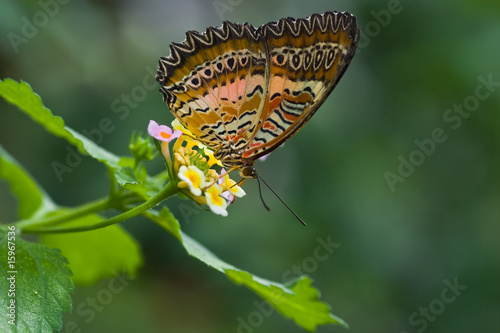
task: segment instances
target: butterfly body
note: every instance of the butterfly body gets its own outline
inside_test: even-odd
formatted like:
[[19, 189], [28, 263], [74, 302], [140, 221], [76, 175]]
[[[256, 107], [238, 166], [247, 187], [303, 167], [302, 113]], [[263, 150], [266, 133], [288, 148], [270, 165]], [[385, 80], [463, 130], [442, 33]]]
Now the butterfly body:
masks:
[[243, 151], [235, 149], [236, 148], [229, 146], [223, 145], [216, 149], [214, 153], [214, 157], [220, 161], [223, 165], [231, 170], [236, 169], [240, 170], [240, 175], [244, 178], [256, 178], [256, 171], [252, 164], [254, 160], [250, 159], [243, 159]]
[[328, 96], [342, 76], [354, 55], [359, 39], [359, 28], [353, 15], [343, 12], [327, 12], [322, 14], [315, 14], [306, 19], [285, 18], [277, 22], [271, 22], [256, 28], [247, 23], [241, 24], [226, 22], [219, 28], [210, 27], [203, 33], [188, 31], [184, 42], [171, 44], [171, 55], [160, 59], [157, 77], [165, 101], [176, 118], [199, 139], [215, 151], [214, 155], [226, 167], [239, 170], [244, 178], [254, 178], [256, 174], [253, 164], [256, 159], [269, 153], [295, 134], [311, 117]]

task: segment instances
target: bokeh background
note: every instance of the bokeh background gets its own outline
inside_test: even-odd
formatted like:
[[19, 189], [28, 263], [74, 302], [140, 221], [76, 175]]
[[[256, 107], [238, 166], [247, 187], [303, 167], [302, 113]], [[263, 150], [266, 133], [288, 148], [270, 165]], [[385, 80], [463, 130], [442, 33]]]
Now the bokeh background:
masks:
[[[267, 213], [260, 202], [256, 182], [246, 181], [247, 196], [229, 208], [229, 218], [195, 210], [182, 214], [180, 200], [167, 203], [180, 220], [183, 229], [226, 261], [264, 277], [279, 281], [295, 267], [310, 275], [335, 314], [350, 323], [350, 332], [500, 332], [500, 317], [500, 2], [492, 0], [399, 1], [395, 0], [307, 1], [271, 0], [95, 1], [48, 0], [36, 1], [2, 0], [0, 7], [0, 77], [28, 81], [50, 109], [78, 131], [92, 132], [105, 117], [112, 121], [115, 130], [102, 136], [102, 146], [116, 153], [126, 154], [131, 131], [145, 131], [149, 119], [168, 124], [173, 119], [152, 81], [159, 57], [169, 55], [168, 44], [182, 41], [186, 30], [204, 31], [209, 25], [219, 26], [223, 20], [260, 25], [286, 16], [299, 17], [330, 10], [344, 10], [356, 14], [363, 33], [358, 53], [337, 88], [301, 132], [257, 166], [260, 173], [299, 215], [310, 224], [303, 228], [267, 189], [263, 194], [272, 211]], [[139, 275], [89, 320], [89, 315], [67, 314], [64, 321], [75, 321], [80, 332], [302, 332], [299, 326], [275, 313], [256, 315], [260, 298], [187, 255], [177, 242], [149, 222], [136, 218], [123, 224], [140, 241], [146, 261]], [[50, 164], [54, 161], [64, 163], [66, 142], [53, 137], [8, 104], [0, 100], [0, 141], [39, 181], [58, 203], [71, 206], [106, 195], [108, 188], [106, 170], [88, 157], [60, 182]], [[13, 221], [16, 207], [4, 184], [0, 184], [0, 220]], [[105, 280], [94, 286], [76, 288], [74, 308], [108, 286]], [[334, 252], [322, 261], [312, 259], [320, 238], [337, 244]], [[317, 332], [344, 332], [343, 327], [320, 327]], [[8, 38], [10, 32], [27, 38], [18, 44]], [[160, 161], [149, 164], [153, 173], [162, 170]], [[448, 283], [461, 285], [454, 293], [446, 290]], [[414, 162], [413, 170], [400, 165], [403, 160]], [[38, 23], [37, 31], [29, 30], [26, 22]], [[439, 142], [428, 143], [437, 130]], [[416, 144], [426, 142], [427, 154]], [[51, 14], [45, 22], [39, 11]]]

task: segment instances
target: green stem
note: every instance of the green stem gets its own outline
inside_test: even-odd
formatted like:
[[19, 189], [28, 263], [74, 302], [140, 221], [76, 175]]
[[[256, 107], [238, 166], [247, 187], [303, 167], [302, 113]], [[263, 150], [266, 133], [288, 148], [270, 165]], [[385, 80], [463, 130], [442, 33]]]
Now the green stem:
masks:
[[111, 225], [116, 224], [140, 214], [152, 208], [162, 201], [175, 194], [179, 191], [177, 184], [173, 182], [170, 182], [152, 198], [140, 205], [132, 209], [121, 214], [93, 225], [88, 225], [73, 227], [47, 228], [39, 228], [34, 225], [25, 227], [22, 231], [25, 233], [41, 234], [50, 233], [60, 233], [79, 232], [93, 230], [106, 227]]
[[107, 167], [108, 174], [110, 181], [110, 192], [109, 197], [111, 198], [115, 197], [117, 192], [116, 184], [116, 182], [117, 184], [114, 170], [110, 167]]
[[91, 214], [112, 208], [120, 209], [123, 205], [137, 203], [138, 199], [136, 193], [127, 193], [118, 198], [109, 197], [98, 199], [74, 208], [70, 209], [66, 212], [44, 218], [39, 218], [35, 217], [17, 222], [16, 227], [20, 230], [28, 228], [39, 228], [43, 226], [54, 226], [60, 224]]
[[82, 205], [76, 208], [72, 209], [68, 213], [64, 213], [46, 218], [42, 219], [38, 218], [34, 218], [21, 221], [16, 224], [16, 227], [20, 230], [33, 227], [37, 228], [41, 226], [55, 225], [79, 218], [80, 217], [94, 213], [110, 208], [109, 197], [105, 197]]

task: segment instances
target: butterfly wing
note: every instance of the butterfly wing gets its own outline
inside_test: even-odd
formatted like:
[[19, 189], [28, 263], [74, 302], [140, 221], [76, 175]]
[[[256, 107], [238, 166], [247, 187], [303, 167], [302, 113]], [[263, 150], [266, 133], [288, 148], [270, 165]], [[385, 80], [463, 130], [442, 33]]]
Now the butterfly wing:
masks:
[[209, 27], [205, 33], [187, 32], [185, 42], [170, 45], [170, 57], [160, 58], [157, 77], [165, 101], [176, 118], [197, 137], [215, 149], [227, 144], [237, 148], [247, 146], [258, 123], [260, 113], [266, 100], [267, 90], [266, 50], [254, 27], [248, 24], [235, 24], [226, 21], [220, 28]]
[[288, 18], [261, 26], [259, 32], [265, 42], [268, 50], [269, 68], [269, 89], [260, 121], [252, 139], [245, 148], [243, 157], [249, 165], [257, 158], [270, 152], [292, 136], [306, 123], [326, 99], [346, 70], [355, 52], [359, 39], [359, 28], [353, 15], [343, 12], [327, 12], [323, 14], [315, 14], [307, 19], [298, 19]]
[[248, 24], [237, 24], [226, 22], [219, 28], [209, 27], [205, 33], [187, 32], [185, 42], [171, 44], [171, 55], [160, 59], [157, 77], [165, 101], [176, 118], [196, 136], [213, 149], [226, 148], [221, 156], [239, 152], [242, 156], [226, 162], [235, 167], [251, 166], [255, 159], [270, 152], [296, 133], [316, 111], [328, 96], [342, 76], [354, 55], [359, 39], [359, 28], [353, 15], [343, 12], [327, 12], [323, 14], [315, 14], [306, 19], [288, 18], [266, 24], [257, 29]]

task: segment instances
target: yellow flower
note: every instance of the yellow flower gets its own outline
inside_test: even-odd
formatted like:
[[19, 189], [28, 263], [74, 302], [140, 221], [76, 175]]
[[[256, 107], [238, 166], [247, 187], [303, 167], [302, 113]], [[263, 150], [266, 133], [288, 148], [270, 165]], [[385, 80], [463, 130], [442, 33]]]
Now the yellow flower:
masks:
[[178, 119], [174, 119], [171, 124], [173, 129], [181, 131], [182, 133], [192, 137], [194, 137], [193, 133], [186, 128], [180, 123]]
[[214, 184], [205, 191], [205, 195], [207, 202], [207, 204], [213, 213], [223, 216], [227, 216], [228, 214], [227, 209], [226, 211], [227, 206], [227, 202], [221, 196], [222, 192], [222, 188], [218, 185]]
[[[212, 150], [195, 136], [176, 119], [172, 123], [173, 130], [167, 127], [151, 121], [148, 128], [148, 132], [158, 140], [162, 141], [161, 147], [161, 151], [167, 164], [168, 169], [171, 174], [171, 181], [177, 182], [180, 189], [193, 200], [202, 205], [207, 205], [213, 213], [224, 216], [228, 216], [227, 207], [233, 201], [235, 197], [241, 197], [246, 194], [241, 187], [233, 180], [229, 178], [229, 176], [223, 168], [220, 176], [217, 171], [222, 166], [221, 162], [214, 157], [214, 151]], [[168, 142], [174, 139], [177, 139], [174, 144], [172, 150], [172, 156]], [[220, 167], [213, 168], [216, 164]]]
[[206, 148], [203, 148], [204, 153], [208, 158], [207, 164], [211, 167], [215, 164], [222, 166], [222, 164], [219, 160], [214, 157], [214, 151], [210, 149], [208, 147], [204, 147]]
[[195, 166], [191, 165], [187, 166], [183, 165], [179, 168], [178, 176], [181, 181], [178, 184], [179, 188], [189, 187], [191, 193], [196, 196], [200, 196], [202, 193], [202, 188], [206, 186], [206, 178], [204, 173], [199, 169]]

